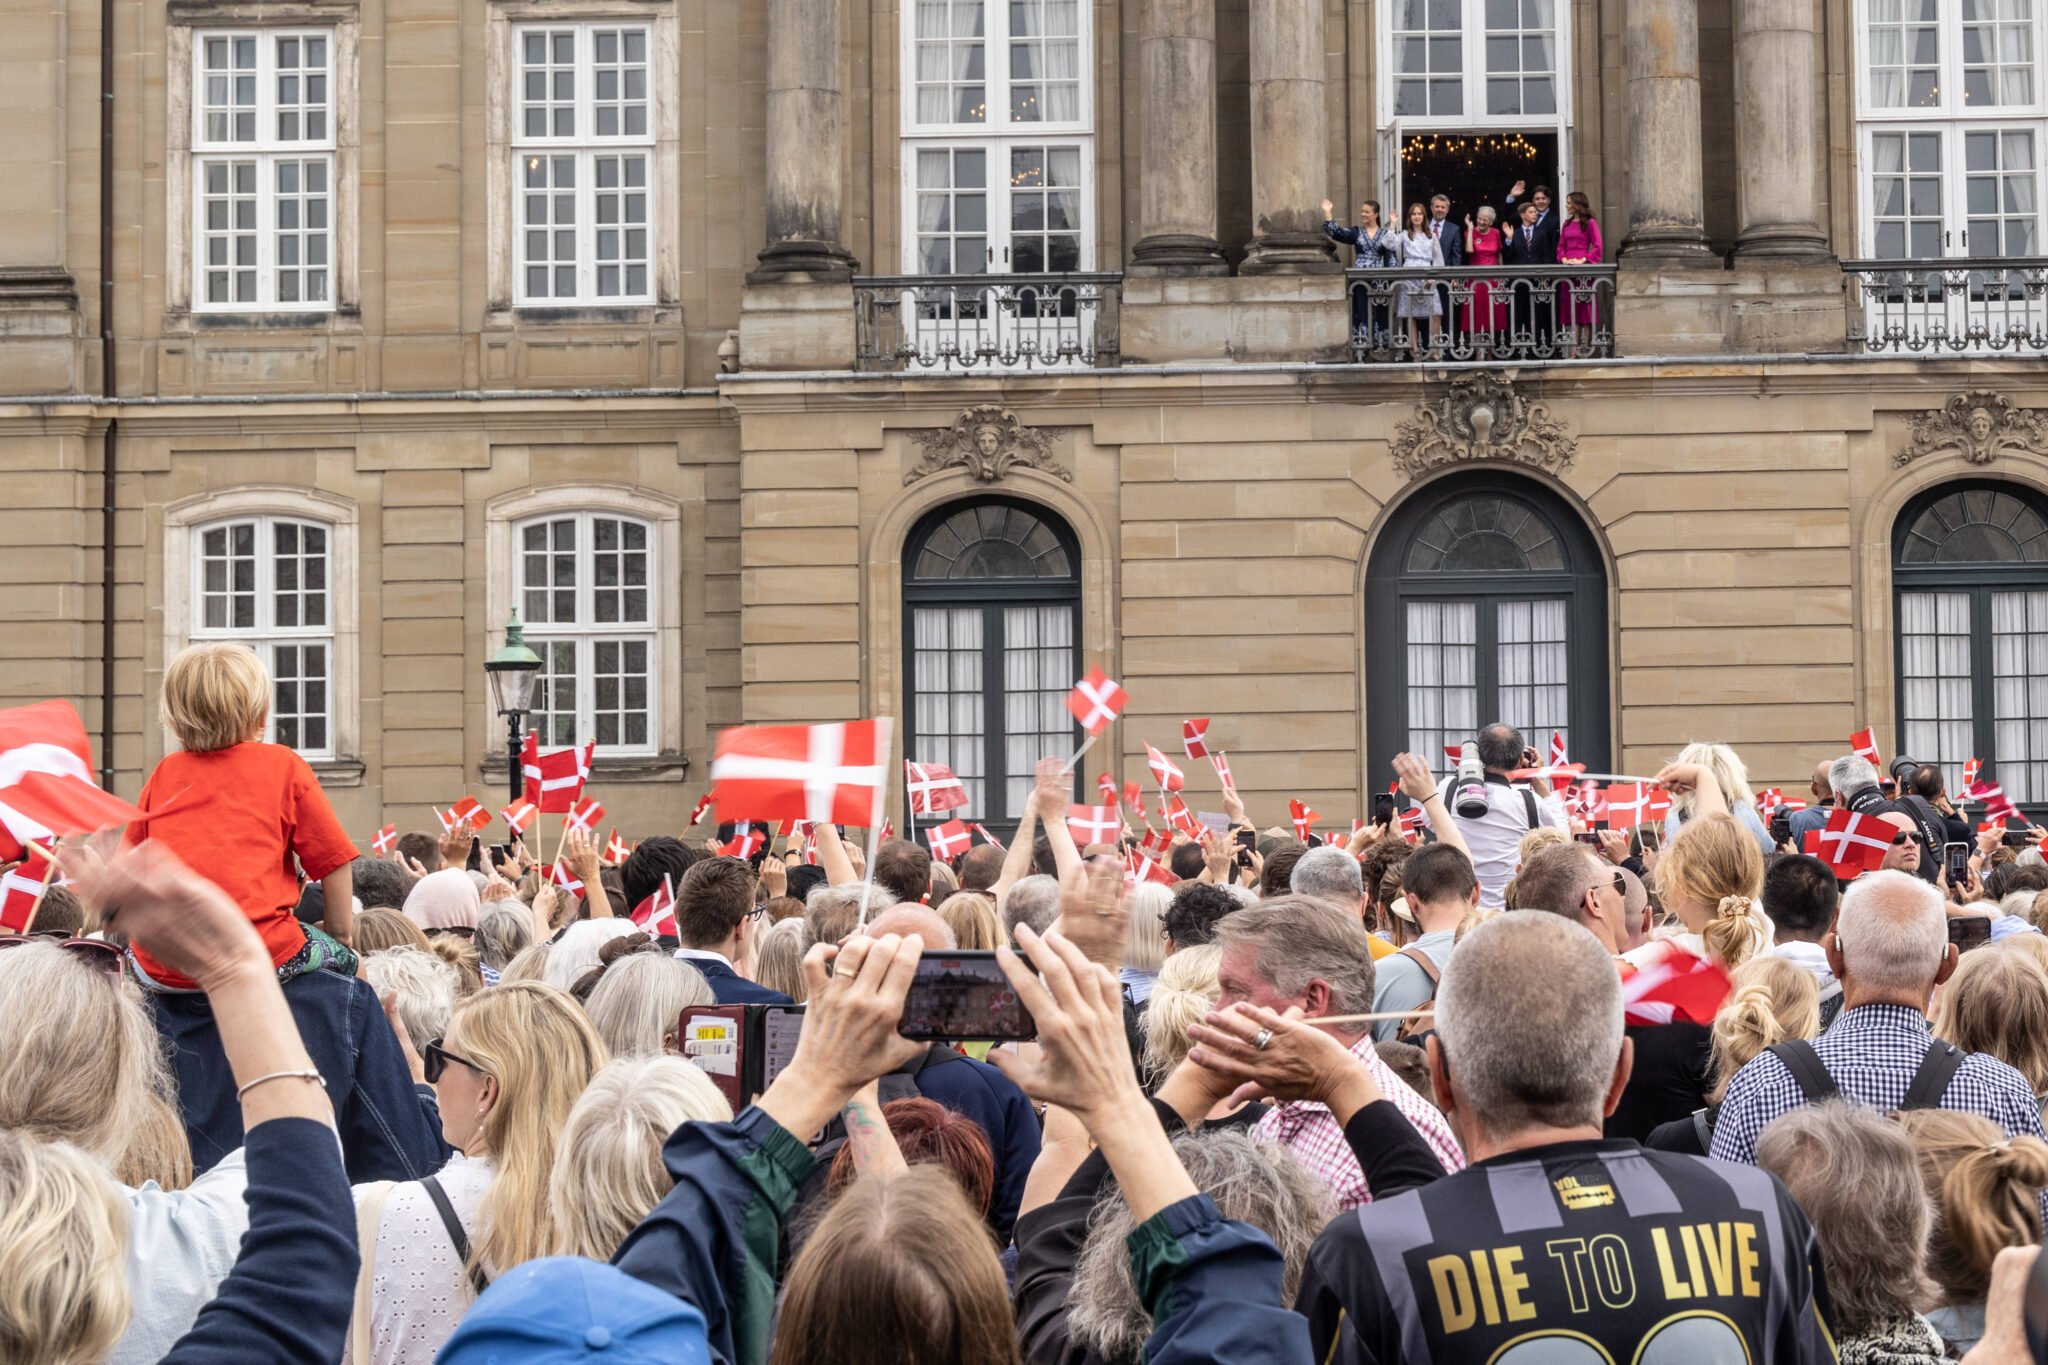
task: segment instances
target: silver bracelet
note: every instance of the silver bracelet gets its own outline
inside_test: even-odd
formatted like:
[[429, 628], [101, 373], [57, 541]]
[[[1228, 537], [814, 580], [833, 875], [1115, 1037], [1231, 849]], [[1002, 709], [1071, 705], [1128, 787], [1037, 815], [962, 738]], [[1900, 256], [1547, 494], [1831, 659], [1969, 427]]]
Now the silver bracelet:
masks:
[[307, 1080], [324, 1087], [324, 1079], [316, 1069], [305, 1069], [273, 1072], [253, 1079], [237, 1088], [236, 1097], [238, 1102], [253, 1088], [270, 1081], [289, 1078]]

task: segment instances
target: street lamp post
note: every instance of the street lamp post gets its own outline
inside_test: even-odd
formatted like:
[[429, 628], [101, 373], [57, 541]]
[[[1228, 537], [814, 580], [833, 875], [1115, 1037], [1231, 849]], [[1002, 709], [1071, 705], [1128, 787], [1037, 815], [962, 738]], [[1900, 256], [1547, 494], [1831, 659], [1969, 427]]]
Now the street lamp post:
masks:
[[532, 709], [532, 695], [542, 664], [542, 659], [524, 644], [522, 627], [515, 606], [505, 630], [504, 647], [485, 662], [485, 667], [497, 713], [507, 718], [510, 799], [516, 802], [522, 794], [521, 735], [523, 716]]

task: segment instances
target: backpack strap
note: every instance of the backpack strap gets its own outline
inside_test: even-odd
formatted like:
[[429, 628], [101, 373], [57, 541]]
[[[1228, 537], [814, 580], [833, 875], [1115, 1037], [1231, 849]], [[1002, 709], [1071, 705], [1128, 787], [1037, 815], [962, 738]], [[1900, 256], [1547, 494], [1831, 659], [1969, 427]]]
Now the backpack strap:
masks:
[[1772, 1045], [1767, 1050], [1782, 1062], [1803, 1091], [1809, 1103], [1816, 1103], [1838, 1096], [1839, 1089], [1809, 1042], [1804, 1039], [1791, 1039]]
[[480, 1296], [491, 1282], [479, 1266], [469, 1266], [471, 1251], [469, 1239], [447, 1193], [435, 1176], [429, 1176], [419, 1181], [434, 1204], [454, 1247], [463, 1263], [469, 1267], [468, 1275], [475, 1292]]
[[395, 1182], [383, 1181], [360, 1187], [362, 1198], [357, 1207], [357, 1234], [360, 1256], [360, 1266], [348, 1339], [348, 1365], [371, 1365], [371, 1337], [372, 1279], [374, 1271], [377, 1241], [385, 1208]]
[[1703, 1154], [1711, 1154], [1713, 1131], [1713, 1125], [1709, 1118], [1709, 1108], [1703, 1107], [1694, 1111], [1690, 1117], [1694, 1133]]
[[1412, 944], [1399, 950], [1396, 955], [1402, 956], [1416, 963], [1427, 976], [1431, 984], [1433, 997], [1435, 987], [1440, 983], [1440, 970], [1429, 956]]
[[1525, 787], [1520, 790], [1525, 806], [1528, 829], [1535, 830], [1538, 826], [1539, 821], [1537, 800], [1530, 788]]
[[1955, 1045], [1936, 1039], [1930, 1042], [1900, 1106], [1901, 1111], [1937, 1108], [1966, 1055]]

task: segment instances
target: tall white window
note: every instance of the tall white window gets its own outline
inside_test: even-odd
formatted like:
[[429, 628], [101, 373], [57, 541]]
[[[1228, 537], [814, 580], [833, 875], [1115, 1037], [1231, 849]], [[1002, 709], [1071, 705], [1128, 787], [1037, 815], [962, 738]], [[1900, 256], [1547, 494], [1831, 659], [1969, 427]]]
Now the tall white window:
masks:
[[202, 311], [328, 311], [334, 307], [334, 38], [328, 30], [201, 31], [193, 36], [193, 308]]
[[332, 528], [324, 523], [281, 517], [257, 516], [199, 526], [193, 530], [191, 640], [240, 640], [261, 655], [273, 678], [273, 696], [266, 738], [313, 758], [333, 757], [333, 699], [335, 629], [331, 598]]
[[1862, 249], [1885, 260], [2033, 255], [2040, 250], [2040, 161], [2048, 124], [2039, 78], [2043, 38], [2034, 0], [1860, 0], [1858, 100], [1865, 202]]
[[1560, 110], [1560, 60], [1558, 0], [1393, 0], [1387, 5], [1393, 118], [1415, 126], [1454, 124], [1478, 125], [1504, 118], [1554, 121]]
[[610, 23], [522, 26], [514, 32], [513, 122], [514, 268], [516, 302], [530, 306], [649, 303], [653, 300], [655, 131], [650, 79], [650, 35], [648, 26]]
[[904, 269], [921, 274], [1064, 273], [1088, 269], [1093, 257], [1092, 93], [1086, 78], [1092, 5], [1085, 0], [911, 0], [903, 6], [906, 80], [903, 111]]
[[658, 732], [653, 686], [656, 675], [655, 555], [652, 529], [646, 521], [610, 514], [589, 512], [548, 516], [519, 523], [514, 532], [515, 590], [530, 646], [542, 657], [544, 666], [536, 691], [533, 727], [545, 745], [560, 746], [596, 739], [600, 753], [639, 754], [655, 752]]

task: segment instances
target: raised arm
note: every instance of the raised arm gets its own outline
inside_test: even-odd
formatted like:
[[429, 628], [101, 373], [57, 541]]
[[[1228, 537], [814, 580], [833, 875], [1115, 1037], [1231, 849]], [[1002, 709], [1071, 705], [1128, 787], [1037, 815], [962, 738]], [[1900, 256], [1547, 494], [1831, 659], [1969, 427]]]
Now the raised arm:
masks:
[[820, 864], [826, 873], [828, 884], [836, 886], [858, 883], [861, 879], [856, 873], [835, 825], [821, 822], [816, 828], [816, 833]]
[[1421, 806], [1431, 827], [1440, 841], [1465, 852], [1469, 858], [1471, 853], [1443, 802], [1441, 792], [1425, 763], [1413, 754], [1403, 753], [1396, 756], [1393, 766], [1404, 794]]
[[1081, 858], [1066, 819], [1072, 783], [1057, 757], [1039, 759], [1036, 769], [1037, 781], [1034, 804], [1044, 825], [1047, 838], [1054, 856], [1056, 874], [1064, 878], [1071, 869], [1080, 866]]
[[1036, 790], [1026, 798], [1025, 807], [1006, 853], [999, 877], [992, 888], [999, 904], [1011, 886], [1030, 873], [1031, 867], [1037, 817]]

